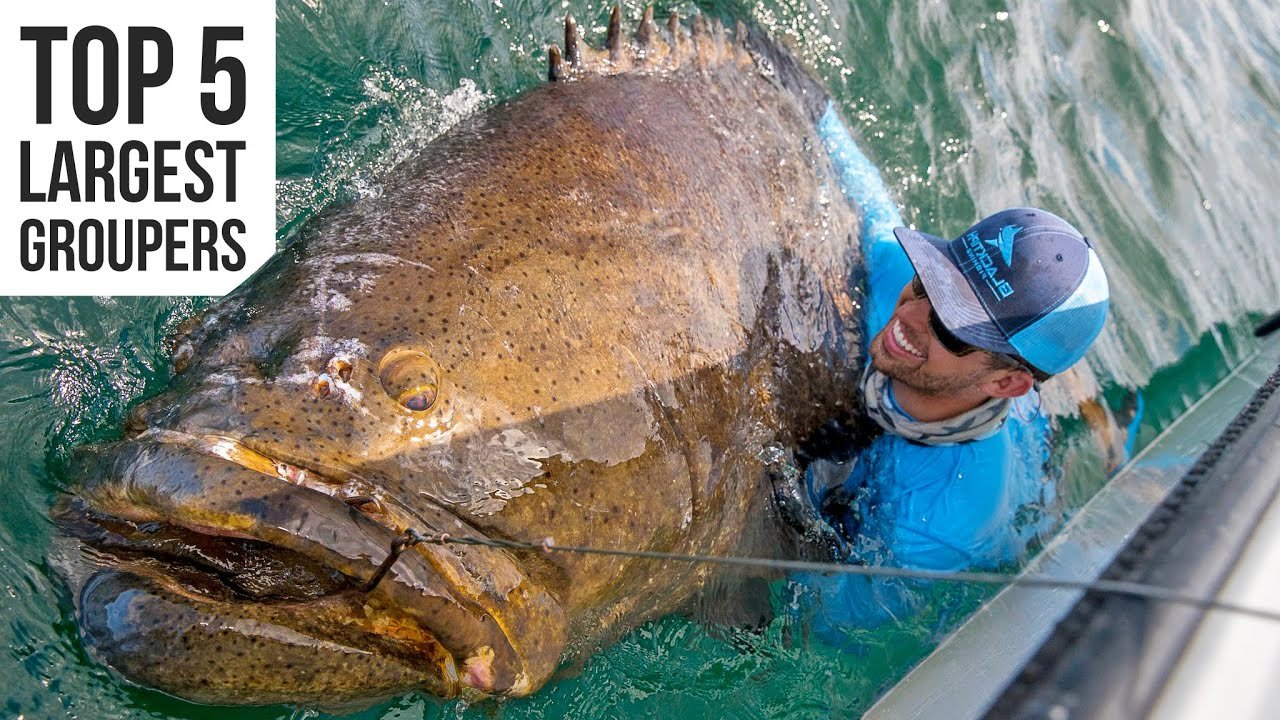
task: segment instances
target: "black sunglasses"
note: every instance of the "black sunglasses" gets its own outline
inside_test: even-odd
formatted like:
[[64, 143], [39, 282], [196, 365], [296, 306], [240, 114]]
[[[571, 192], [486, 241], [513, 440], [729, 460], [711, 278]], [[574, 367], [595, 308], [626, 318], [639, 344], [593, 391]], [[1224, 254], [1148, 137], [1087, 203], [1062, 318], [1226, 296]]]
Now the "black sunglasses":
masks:
[[[931, 300], [928, 321], [932, 332], [942, 346], [950, 353], [957, 356], [964, 356], [976, 352], [981, 349], [960, 339], [947, 329], [934, 309]], [[918, 275], [913, 278], [911, 288], [915, 298], [930, 301], [922, 282]]]
[[1043, 382], [1051, 376], [1035, 368], [1019, 357], [998, 352], [985, 350], [960, 339], [947, 329], [934, 309], [920, 278], [917, 274], [912, 280], [911, 289], [915, 298], [929, 301], [930, 307], [928, 320], [931, 331], [946, 351], [958, 357], [967, 355], [981, 350], [988, 353], [1012, 366], [1025, 370], [1031, 374], [1036, 381]]

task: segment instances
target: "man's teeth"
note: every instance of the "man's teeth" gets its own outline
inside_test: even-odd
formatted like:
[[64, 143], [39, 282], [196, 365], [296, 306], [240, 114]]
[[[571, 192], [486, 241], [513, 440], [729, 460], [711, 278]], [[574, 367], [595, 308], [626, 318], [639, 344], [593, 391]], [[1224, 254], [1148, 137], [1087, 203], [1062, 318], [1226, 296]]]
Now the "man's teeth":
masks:
[[900, 321], [896, 320], [891, 328], [893, 336], [898, 345], [914, 356], [924, 359], [924, 353], [910, 343], [906, 338]]

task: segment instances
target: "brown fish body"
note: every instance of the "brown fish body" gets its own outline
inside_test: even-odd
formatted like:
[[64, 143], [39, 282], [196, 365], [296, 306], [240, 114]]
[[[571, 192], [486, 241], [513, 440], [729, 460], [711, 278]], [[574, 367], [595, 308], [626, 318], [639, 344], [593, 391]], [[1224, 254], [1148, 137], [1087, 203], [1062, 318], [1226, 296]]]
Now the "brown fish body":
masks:
[[663, 38], [646, 21], [640, 45], [615, 50], [611, 64], [572, 41], [552, 83], [458, 126], [387, 180], [380, 195], [328, 213], [246, 285], [213, 309], [178, 351], [184, 368], [171, 390], [138, 409], [138, 436], [86, 454], [84, 486], [61, 513], [72, 533], [98, 549], [72, 573], [85, 637], [109, 662], [133, 679], [203, 702], [337, 702], [417, 688], [448, 696], [468, 688], [514, 696], [538, 689], [566, 654], [585, 652], [642, 621], [676, 610], [702, 586], [706, 568], [612, 557], [422, 544], [408, 550], [372, 591], [363, 588], [406, 527], [433, 533], [634, 550], [721, 554], [734, 552], [765, 487], [761, 450], [768, 443], [793, 444], [830, 418], [849, 415], [858, 369], [859, 319], [850, 295], [857, 262], [856, 219], [840, 194], [814, 128], [814, 107], [825, 101], [785, 58], [764, 46], [754, 55], [713, 27]]

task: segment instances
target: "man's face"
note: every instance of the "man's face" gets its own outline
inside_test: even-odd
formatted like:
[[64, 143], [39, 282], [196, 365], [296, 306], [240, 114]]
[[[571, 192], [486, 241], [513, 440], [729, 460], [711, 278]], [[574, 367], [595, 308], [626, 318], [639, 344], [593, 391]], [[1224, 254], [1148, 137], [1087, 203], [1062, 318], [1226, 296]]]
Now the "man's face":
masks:
[[995, 379], [1009, 371], [994, 368], [986, 353], [981, 351], [958, 356], [946, 350], [930, 330], [929, 317], [931, 306], [928, 298], [918, 298], [909, 282], [901, 292], [894, 312], [885, 328], [872, 339], [870, 350], [873, 366], [889, 377], [909, 387], [928, 394], [951, 394], [974, 390], [978, 385]]

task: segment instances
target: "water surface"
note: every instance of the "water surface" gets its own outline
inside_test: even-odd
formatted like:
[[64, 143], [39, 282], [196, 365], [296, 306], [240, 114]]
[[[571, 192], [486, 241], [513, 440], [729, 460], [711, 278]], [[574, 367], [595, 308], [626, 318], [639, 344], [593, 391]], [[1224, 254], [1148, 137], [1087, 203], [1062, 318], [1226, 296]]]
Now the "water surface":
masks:
[[[1254, 347], [1249, 323], [1280, 308], [1280, 207], [1271, 199], [1280, 177], [1280, 8], [1261, 0], [1091, 2], [1087, 0], [1000, 2], [843, 2], [763, 1], [660, 4], [657, 10], [751, 19], [788, 44], [827, 82], [868, 154], [879, 163], [909, 223], [938, 235], [956, 235], [984, 213], [1010, 205], [1041, 205], [1074, 220], [1098, 246], [1111, 277], [1113, 316], [1087, 363], [1102, 396], [1114, 405], [1133, 388], [1143, 391], [1149, 411], [1138, 440], [1150, 440]], [[0, 298], [0, 481], [6, 494], [0, 518], [0, 715], [30, 718], [222, 718], [227, 714], [129, 685], [84, 656], [65, 594], [45, 559], [52, 532], [46, 513], [55, 495], [69, 486], [62, 467], [70, 447], [115, 436], [128, 404], [168, 382], [164, 335], [206, 301], [184, 299]], [[609, 5], [603, 2], [282, 0], [278, 5], [278, 214], [281, 240], [326, 204], [377, 191], [380, 177], [453, 123], [543, 81], [547, 40], [560, 38], [563, 13], [572, 10], [595, 43], [602, 41]], [[469, 706], [410, 695], [355, 714], [363, 718], [825, 717], [854, 715], [939, 641], [988, 591], [977, 587], [941, 589], [933, 611], [901, 628], [850, 632], [860, 652], [840, 652], [806, 640], [805, 627], [780, 618], [759, 631], [716, 631], [675, 616], [641, 627], [529, 699]], [[1070, 513], [1104, 482], [1098, 463], [1083, 450], [1060, 483]], [[243, 711], [244, 718], [313, 716], [314, 711], [278, 707]], [[1069, 418], [1062, 423], [1068, 444], [1081, 433]], [[771, 589], [784, 604], [789, 589], [778, 582]], [[643, 6], [623, 6], [633, 20]]]

